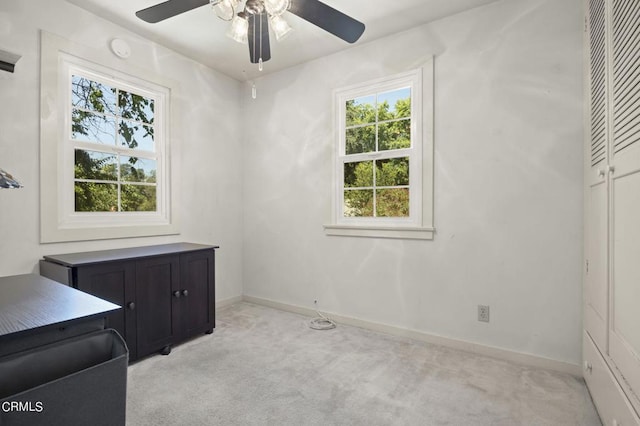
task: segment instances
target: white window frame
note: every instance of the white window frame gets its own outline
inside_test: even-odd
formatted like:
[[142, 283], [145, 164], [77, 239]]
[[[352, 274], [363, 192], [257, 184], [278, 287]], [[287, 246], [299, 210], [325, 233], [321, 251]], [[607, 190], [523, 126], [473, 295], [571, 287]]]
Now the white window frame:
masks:
[[[66, 40], [43, 32], [42, 36], [41, 91], [41, 242], [77, 241], [178, 234], [179, 230], [171, 188], [173, 178], [169, 160], [170, 144], [169, 123], [171, 119], [170, 101], [172, 89], [168, 82], [159, 78], [147, 78], [150, 74], [144, 71], [144, 78], [97, 63], [90, 53]], [[71, 75], [80, 75], [95, 81], [120, 88], [154, 100], [154, 141], [156, 148], [155, 157], [157, 168], [156, 190], [157, 202], [155, 212], [76, 212], [74, 189], [74, 156], [76, 148], [92, 150], [91, 144], [72, 139], [71, 132], [72, 114]], [[122, 149], [101, 144], [99, 151], [117, 153]], [[128, 154], [135, 154], [136, 150], [129, 150]], [[142, 157], [149, 157], [141, 152]]]
[[[410, 239], [433, 239], [434, 232], [433, 225], [433, 59], [418, 69], [351, 86], [334, 91], [335, 107], [336, 148], [334, 152], [334, 186], [332, 223], [324, 226], [326, 235], [339, 236], [372, 237]], [[411, 88], [411, 135], [412, 147], [404, 149], [345, 155], [346, 126], [346, 101], [385, 92], [402, 89]], [[409, 156], [409, 176], [410, 206], [409, 217], [345, 217], [343, 212], [344, 194], [344, 163], [354, 161], [368, 161]]]

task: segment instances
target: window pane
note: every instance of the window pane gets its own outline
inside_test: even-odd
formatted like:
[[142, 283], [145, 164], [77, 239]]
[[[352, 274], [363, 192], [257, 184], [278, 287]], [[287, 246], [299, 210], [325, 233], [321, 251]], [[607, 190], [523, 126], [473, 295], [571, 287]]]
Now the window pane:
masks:
[[375, 135], [376, 129], [375, 124], [371, 126], [367, 126], [349, 129], [346, 130], [346, 140], [345, 151], [347, 155], [361, 153], [376, 151], [375, 142]]
[[403, 120], [385, 123], [380, 124], [378, 130], [378, 142], [380, 151], [397, 149], [410, 148], [411, 146], [411, 132], [410, 128], [411, 124], [410, 119], [405, 119]]
[[104, 84], [96, 82], [86, 78], [74, 75], [72, 78], [72, 105], [78, 108], [90, 110], [112, 115], [116, 114], [115, 101], [115, 97], [116, 89]]
[[149, 151], [155, 151], [154, 138], [154, 127], [123, 120], [119, 121], [119, 144], [133, 149], [137, 149]]
[[381, 189], [376, 191], [376, 217], [409, 217], [409, 188], [399, 188], [397, 189]]
[[375, 95], [368, 96], [346, 101], [346, 125], [347, 127], [360, 124], [376, 123], [375, 104]]
[[118, 208], [117, 193], [117, 184], [110, 184], [87, 182], [75, 182], [75, 212], [116, 212]]
[[118, 103], [121, 116], [125, 118], [140, 122], [149, 123], [154, 123], [154, 111], [155, 107], [153, 99], [147, 98], [136, 94], [121, 90], [118, 95]]
[[75, 179], [109, 180], [117, 180], [117, 169], [116, 156], [112, 154], [76, 149], [75, 152], [74, 173]]
[[139, 182], [156, 183], [157, 165], [156, 160], [134, 157], [120, 156], [121, 180], [131, 182]]
[[344, 217], [373, 217], [373, 190], [344, 190], [344, 202], [343, 211]]
[[115, 145], [115, 122], [114, 118], [79, 110], [73, 110], [72, 115], [72, 139], [111, 145]]
[[364, 162], [360, 162], [344, 163], [344, 187], [373, 187], [373, 161], [366, 161]]
[[123, 211], [142, 211], [146, 212], [151, 211], [156, 211], [156, 186], [131, 185], [121, 185], [121, 203]]
[[377, 102], [378, 108], [378, 120], [380, 121], [393, 119], [410, 117], [411, 113], [411, 88], [404, 88], [397, 90], [378, 94]]
[[376, 160], [376, 187], [389, 186], [400, 186], [409, 185], [409, 157], [398, 158], [381, 160]]

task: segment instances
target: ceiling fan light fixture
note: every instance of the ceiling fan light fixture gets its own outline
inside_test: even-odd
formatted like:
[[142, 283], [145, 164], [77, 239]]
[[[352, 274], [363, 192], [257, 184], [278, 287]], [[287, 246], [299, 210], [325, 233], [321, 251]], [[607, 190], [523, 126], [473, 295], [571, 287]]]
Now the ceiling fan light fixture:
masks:
[[289, 9], [291, 2], [290, 0], [264, 0], [264, 6], [269, 15], [274, 16], [278, 16], [282, 15], [285, 11]]
[[292, 29], [285, 19], [278, 15], [272, 15], [270, 18], [270, 26], [273, 31], [275, 35], [277, 40], [279, 41], [285, 38], [290, 33]]
[[217, 16], [221, 19], [227, 21], [231, 21], [235, 14], [235, 8], [238, 4], [238, 0], [210, 0], [210, 4], [211, 4]]
[[226, 34], [229, 37], [236, 41], [236, 42], [246, 44], [248, 40], [248, 21], [246, 18], [239, 15], [236, 15], [232, 20], [229, 29]]
[[[292, 29], [284, 20], [280, 19], [283, 13], [289, 12], [348, 43], [356, 43], [365, 31], [365, 24], [337, 10], [320, 0], [166, 0], [160, 3], [135, 12], [137, 17], [150, 24], [154, 24], [205, 5], [210, 4], [219, 18], [233, 22], [236, 15], [248, 23], [246, 38], [251, 64], [261, 64], [271, 59], [270, 36], [275, 35], [278, 40], [283, 39]], [[238, 41], [245, 40], [244, 29], [244, 23], [236, 20], [226, 34]]]

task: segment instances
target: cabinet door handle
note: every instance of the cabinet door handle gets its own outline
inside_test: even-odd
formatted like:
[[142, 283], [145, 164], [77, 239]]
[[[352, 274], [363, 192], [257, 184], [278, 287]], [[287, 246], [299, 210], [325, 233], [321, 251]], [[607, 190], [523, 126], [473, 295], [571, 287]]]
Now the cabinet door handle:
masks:
[[605, 171], [604, 170], [599, 168], [598, 170], [597, 168], [597, 173], [599, 177], [604, 177], [605, 173]]
[[182, 289], [182, 295], [186, 297], [187, 295], [188, 297], [189, 292], [188, 294], [188, 290], [184, 289], [183, 291]]
[[134, 310], [135, 308], [135, 304], [134, 302], [130, 302], [127, 304], [127, 308], [130, 310]]
[[181, 294], [182, 293], [178, 290], [177, 290], [173, 292], [174, 297], [176, 298], [180, 298]]
[[615, 171], [615, 166], [611, 165], [608, 165], [607, 168], [607, 172], [611, 174], [613, 174]]

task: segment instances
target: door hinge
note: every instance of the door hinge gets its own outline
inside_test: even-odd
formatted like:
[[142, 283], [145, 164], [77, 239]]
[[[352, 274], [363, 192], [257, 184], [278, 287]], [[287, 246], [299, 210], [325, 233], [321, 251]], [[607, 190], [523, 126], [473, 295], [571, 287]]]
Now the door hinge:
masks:
[[586, 274], [590, 273], [589, 272], [589, 261], [588, 259], [585, 261], [586, 265]]

